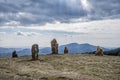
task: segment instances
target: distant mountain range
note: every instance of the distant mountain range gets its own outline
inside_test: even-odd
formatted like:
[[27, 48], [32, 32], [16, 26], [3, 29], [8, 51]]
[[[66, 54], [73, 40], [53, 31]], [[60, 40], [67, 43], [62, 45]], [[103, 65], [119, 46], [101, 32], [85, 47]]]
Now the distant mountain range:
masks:
[[[83, 53], [92, 52], [96, 51], [96, 46], [86, 43], [84, 44], [73, 43], [68, 44], [59, 46], [58, 50], [59, 48], [59, 52], [61, 55], [64, 51], [64, 48], [65, 46], [68, 47], [69, 51], [69, 53], [78, 53], [76, 54]], [[11, 56], [13, 51], [16, 50], [19, 57], [20, 56], [24, 56], [31, 55], [31, 49], [27, 48], [4, 48], [0, 47], [0, 56], [3, 57], [10, 57]], [[49, 47], [43, 47], [45, 48], [40, 48], [39, 51], [40, 51], [39, 54], [50, 54], [51, 52], [51, 48]], [[107, 51], [110, 49], [102, 47], [103, 51]]]
[[4, 48], [0, 47], [0, 57], [9, 57], [13, 54], [12, 53], [14, 50], [19, 51], [23, 50], [23, 48]]
[[[63, 53], [65, 45], [67, 48], [68, 46], [69, 52], [70, 53], [83, 53], [96, 51], [96, 46], [88, 44], [89, 43], [81, 44], [75, 43], [71, 43], [69, 44], [63, 45], [59, 47], [59, 53]], [[104, 48], [102, 46], [103, 51], [106, 51], [110, 49]]]
[[120, 48], [117, 48], [112, 50], [106, 51], [104, 51], [104, 54], [109, 55], [120, 56]]

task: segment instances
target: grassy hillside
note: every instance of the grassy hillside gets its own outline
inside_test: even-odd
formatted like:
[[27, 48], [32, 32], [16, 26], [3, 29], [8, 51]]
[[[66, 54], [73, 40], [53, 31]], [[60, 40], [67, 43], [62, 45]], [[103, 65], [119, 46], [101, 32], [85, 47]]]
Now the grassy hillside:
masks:
[[0, 58], [0, 80], [120, 80], [120, 57], [118, 56], [96, 56], [89, 54], [89, 55], [71, 54], [69, 55], [45, 55], [39, 56], [39, 60], [35, 61], [33, 61], [32, 62], [31, 57], [26, 57], [14, 58]]

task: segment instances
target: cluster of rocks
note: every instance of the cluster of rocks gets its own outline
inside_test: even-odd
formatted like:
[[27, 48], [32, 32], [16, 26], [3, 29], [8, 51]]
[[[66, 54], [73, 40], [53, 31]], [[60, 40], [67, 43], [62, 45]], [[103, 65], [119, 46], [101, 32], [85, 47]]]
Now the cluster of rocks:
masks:
[[[56, 39], [53, 39], [51, 42], [51, 48], [52, 54], [58, 54], [58, 44]], [[68, 48], [66, 47], [64, 47], [64, 54], [68, 54]]]
[[[32, 60], [38, 60], [39, 47], [38, 44], [33, 44], [31, 50], [32, 56]], [[51, 48], [52, 54], [58, 54], [58, 45], [60, 44], [58, 44], [56, 39], [53, 39], [51, 42]], [[98, 45], [97, 47], [97, 52], [96, 50], [95, 55], [99, 56], [103, 56], [103, 52], [102, 47], [101, 49]], [[64, 54], [68, 54], [69, 52], [68, 48], [65, 46], [64, 49]], [[12, 56], [13, 58], [18, 57], [17, 53], [15, 52], [17, 51], [13, 51]]]

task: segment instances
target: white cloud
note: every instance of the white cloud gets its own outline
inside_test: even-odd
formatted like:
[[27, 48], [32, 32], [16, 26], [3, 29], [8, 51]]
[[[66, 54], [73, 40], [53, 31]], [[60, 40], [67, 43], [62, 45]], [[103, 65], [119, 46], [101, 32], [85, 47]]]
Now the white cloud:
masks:
[[6, 32], [0, 32], [0, 35], [2, 35], [6, 34]]
[[[4, 35], [0, 35], [2, 38], [3, 43], [2, 41], [0, 44], [5, 45], [11, 45], [11, 41], [12, 42], [17, 46], [26, 46], [26, 41], [27, 43], [27, 45], [30, 46], [34, 43], [37, 43], [41, 45], [42, 46], [49, 46], [50, 44], [50, 40], [53, 40], [51, 39], [56, 38], [61, 46], [61, 44], [64, 44], [73, 42], [84, 43], [89, 43], [94, 45], [107, 46], [119, 46], [120, 44], [120, 37], [119, 39], [120, 31], [120, 19], [116, 19], [110, 20], [111, 19], [107, 20], [102, 20], [87, 22], [82, 23], [78, 21], [79, 22], [73, 23], [61, 23], [58, 21], [53, 22], [55, 23], [47, 23], [46, 25], [42, 26], [38, 26], [34, 25], [30, 26], [21, 26], [13, 27], [13, 30], [11, 31], [9, 26], [4, 27], [0, 27], [0, 31], [3, 32], [8, 32], [3, 36]], [[21, 37], [17, 37], [19, 36], [17, 35], [22, 36], [22, 40], [21, 41]], [[9, 32], [11, 34], [6, 34]], [[73, 33], [77, 33], [78, 34], [73, 34]], [[81, 33], [85, 33], [86, 34], [81, 34]], [[11, 39], [8, 38], [11, 37]], [[72, 34], [69, 34], [70, 33]], [[17, 43], [14, 43], [15, 42]]]
[[27, 27], [25, 28], [36, 30], [42, 30], [46, 31], [44, 30], [55, 31], [60, 31], [69, 32], [84, 33], [119, 33], [120, 35], [119, 29], [120, 31], [120, 26], [119, 28], [120, 23], [120, 19], [115, 19], [111, 20], [108, 20], [94, 21], [81, 23], [77, 22], [79, 23], [74, 23], [66, 24], [68, 23], [63, 23], [49, 24], [49, 23], [44, 26], [40, 27], [41, 26], [35, 26]]
[[27, 36], [31, 36], [42, 35], [36, 32], [26, 32]]
[[30, 13], [26, 12], [18, 12], [17, 14], [16, 12], [16, 17], [19, 18], [24, 18], [32, 20], [36, 20], [32, 17], [34, 17], [34, 15]]
[[35, 36], [39, 34], [36, 32], [26, 32], [18, 31], [14, 33], [19, 36]]
[[88, 0], [81, 0], [82, 5], [85, 10], [89, 12], [91, 12], [92, 6], [89, 2]]
[[20, 22], [16, 21], [10, 21], [8, 22], [5, 23], [6, 27], [7, 25], [12, 26], [16, 26], [20, 25]]
[[21, 36], [25, 36], [26, 34], [20, 31], [19, 31], [15, 33], [17, 34], [15, 35]]

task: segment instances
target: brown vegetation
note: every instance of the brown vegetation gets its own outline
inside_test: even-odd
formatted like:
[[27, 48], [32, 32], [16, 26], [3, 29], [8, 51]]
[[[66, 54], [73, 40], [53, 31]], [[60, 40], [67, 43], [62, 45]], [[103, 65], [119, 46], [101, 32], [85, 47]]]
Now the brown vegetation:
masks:
[[0, 58], [0, 80], [120, 80], [120, 57], [118, 56], [107, 56], [105, 55], [101, 57], [92, 55], [90, 54], [86, 55], [76, 54], [63, 55], [65, 54], [61, 55], [43, 55], [39, 56], [40, 60], [34, 61], [31, 60], [31, 57], [27, 57], [11, 58]]

